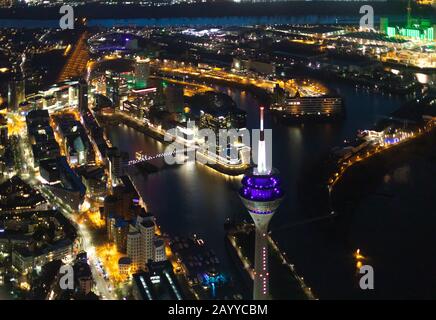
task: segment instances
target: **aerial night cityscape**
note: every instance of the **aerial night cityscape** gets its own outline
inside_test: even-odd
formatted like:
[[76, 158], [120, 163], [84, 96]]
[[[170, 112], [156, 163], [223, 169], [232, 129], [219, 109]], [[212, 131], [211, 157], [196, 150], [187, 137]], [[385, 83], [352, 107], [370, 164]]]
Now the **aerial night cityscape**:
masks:
[[[436, 298], [436, 201], [436, 0], [282, 0], [0, 0], [0, 300], [167, 300], [163, 316], [265, 315], [274, 308], [266, 300], [432, 300]], [[213, 300], [217, 309], [198, 307]]]

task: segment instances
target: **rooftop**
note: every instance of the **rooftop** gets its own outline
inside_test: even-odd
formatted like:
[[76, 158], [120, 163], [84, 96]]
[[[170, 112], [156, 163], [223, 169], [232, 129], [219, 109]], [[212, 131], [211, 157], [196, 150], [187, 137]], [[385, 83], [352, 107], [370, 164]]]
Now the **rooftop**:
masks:
[[6, 181], [0, 185], [0, 211], [14, 210], [15, 209], [34, 208], [41, 204], [45, 203], [44, 197], [36, 190], [32, 188], [19, 177], [17, 175]]

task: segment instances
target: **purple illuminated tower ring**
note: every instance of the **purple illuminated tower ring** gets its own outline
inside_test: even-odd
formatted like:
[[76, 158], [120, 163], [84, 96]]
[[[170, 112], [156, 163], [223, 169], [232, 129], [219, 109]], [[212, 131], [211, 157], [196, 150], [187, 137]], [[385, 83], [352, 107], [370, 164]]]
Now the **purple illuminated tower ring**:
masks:
[[253, 300], [266, 300], [270, 299], [269, 286], [268, 247], [268, 225], [275, 212], [278, 208], [283, 198], [284, 194], [281, 185], [281, 181], [277, 171], [267, 167], [265, 154], [266, 150], [265, 145], [263, 127], [263, 106], [260, 109], [260, 126], [261, 130], [258, 153], [258, 158], [257, 167], [251, 172], [243, 177], [241, 182], [242, 186], [239, 192], [239, 195], [244, 205], [247, 209], [255, 224], [256, 229], [255, 246], [255, 253], [253, 295]]

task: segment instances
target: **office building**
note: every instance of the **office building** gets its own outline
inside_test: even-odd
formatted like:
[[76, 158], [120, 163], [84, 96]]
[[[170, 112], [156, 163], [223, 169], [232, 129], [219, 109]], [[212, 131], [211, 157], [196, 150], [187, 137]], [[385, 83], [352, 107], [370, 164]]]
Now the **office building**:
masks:
[[146, 264], [150, 261], [161, 261], [166, 260], [165, 247], [164, 241], [155, 237], [156, 228], [154, 218], [149, 215], [141, 215], [137, 217], [136, 225], [131, 225], [127, 238], [127, 255], [132, 261], [132, 265], [135, 270], [144, 269]]
[[131, 259], [131, 263], [132, 269], [136, 271], [137, 270], [142, 269], [141, 264], [141, 234], [137, 229], [133, 227], [132, 229], [132, 226], [127, 236], [127, 256]]
[[154, 256], [153, 260], [156, 262], [158, 262], [163, 261], [167, 259], [165, 249], [165, 243], [163, 239], [158, 238], [156, 239], [155, 239], [153, 243], [154, 249]]
[[8, 88], [8, 110], [17, 112], [20, 104], [21, 103], [25, 101], [25, 81], [21, 76], [17, 74], [9, 81]]
[[135, 64], [135, 68], [134, 72], [135, 78], [135, 87], [139, 89], [139, 88], [143, 88], [147, 87], [150, 73], [150, 70], [149, 59], [143, 59], [137, 58]]
[[183, 87], [179, 85], [168, 85], [164, 90], [166, 110], [172, 113], [181, 113], [183, 112], [184, 104], [184, 94]]
[[88, 85], [86, 81], [87, 80], [81, 79], [78, 84], [78, 107], [80, 112], [87, 110], [88, 106]]
[[152, 262], [147, 264], [148, 272], [141, 272], [133, 275], [132, 288], [133, 296], [135, 300], [183, 300], [184, 297], [179, 283], [173, 272], [171, 263], [167, 261], [163, 261], [161, 262]]
[[6, 118], [2, 115], [0, 115], [0, 148], [2, 147], [6, 147], [6, 146], [8, 142], [8, 129], [7, 122]]

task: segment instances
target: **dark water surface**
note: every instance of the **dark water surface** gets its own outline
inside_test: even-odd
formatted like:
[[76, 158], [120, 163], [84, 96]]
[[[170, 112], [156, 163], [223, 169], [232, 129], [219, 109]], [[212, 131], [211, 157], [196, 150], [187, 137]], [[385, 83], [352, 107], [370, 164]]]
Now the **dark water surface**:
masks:
[[[316, 161], [322, 154], [346, 139], [354, 136], [357, 130], [371, 127], [381, 116], [389, 114], [405, 102], [401, 98], [387, 94], [368, 92], [343, 83], [333, 85], [344, 98], [347, 108], [347, 119], [339, 124], [319, 124], [286, 126], [274, 123], [268, 116], [266, 127], [273, 128], [273, 162], [283, 178], [286, 197], [271, 223], [272, 235], [295, 264], [299, 272], [320, 298], [345, 298], [430, 297], [430, 284], [435, 281], [423, 282], [432, 272], [431, 264], [436, 265], [431, 250], [434, 238], [435, 206], [430, 200], [431, 190], [435, 190], [436, 181], [430, 186], [420, 159], [409, 162], [407, 169], [395, 168], [385, 174], [394, 176], [378, 188], [395, 195], [390, 201], [378, 196], [376, 192], [361, 203], [349, 223], [339, 228], [323, 221], [304, 223], [309, 217], [297, 209], [297, 181], [302, 178], [302, 168], [306, 163]], [[189, 163], [184, 165], [164, 170], [146, 177], [141, 174], [134, 176], [145, 200], [165, 231], [172, 235], [198, 234], [206, 240], [208, 245], [216, 251], [226, 267], [232, 264], [225, 251], [223, 223], [228, 216], [239, 220], [250, 219], [237, 195], [238, 178], [228, 178], [200, 164]], [[150, 155], [164, 151], [164, 145], [128, 127], [122, 125], [111, 128], [109, 135], [113, 143], [129, 153], [132, 158], [139, 149]], [[359, 247], [375, 270], [375, 290], [369, 293], [359, 289], [353, 253]], [[258, 128], [258, 103], [249, 93], [229, 88], [216, 88], [232, 96], [240, 108], [248, 111], [248, 128]], [[409, 270], [410, 276], [403, 280], [405, 270]]]

